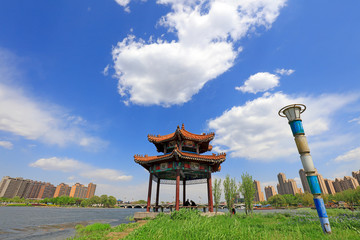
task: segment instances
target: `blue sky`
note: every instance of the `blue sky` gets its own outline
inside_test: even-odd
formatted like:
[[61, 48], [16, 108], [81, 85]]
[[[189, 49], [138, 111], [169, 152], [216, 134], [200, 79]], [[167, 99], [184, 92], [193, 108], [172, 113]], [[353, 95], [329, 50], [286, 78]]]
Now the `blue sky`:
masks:
[[[7, 1], [0, 4], [0, 176], [21, 177], [58, 184], [62, 182], [70, 184], [95, 182], [98, 186], [96, 194], [110, 194], [125, 200], [146, 199], [149, 174], [132, 160], [135, 154], [157, 155], [155, 147], [147, 141], [147, 134], [167, 134], [175, 131], [177, 125], [185, 124], [185, 128], [193, 133], [215, 132], [214, 152], [227, 152], [227, 159], [220, 172], [212, 176], [223, 179], [227, 173], [240, 180], [241, 173], [247, 172], [263, 184], [276, 186], [277, 174], [283, 171], [288, 178], [295, 178], [301, 188], [298, 172], [302, 167], [287, 120], [278, 117], [277, 112], [283, 106], [294, 103], [302, 103], [308, 106], [302, 117], [316, 169], [326, 178], [343, 177], [360, 168], [360, 77], [360, 28], [359, 1], [304, 1], [266, 0], [242, 1], [220, 0], [203, 1], [175, 0], [141, 1], [137, 0], [73, 1]], [[205, 201], [205, 185], [189, 186], [189, 198], [198, 201]], [[160, 200], [172, 200], [176, 191], [173, 186], [163, 186]]]

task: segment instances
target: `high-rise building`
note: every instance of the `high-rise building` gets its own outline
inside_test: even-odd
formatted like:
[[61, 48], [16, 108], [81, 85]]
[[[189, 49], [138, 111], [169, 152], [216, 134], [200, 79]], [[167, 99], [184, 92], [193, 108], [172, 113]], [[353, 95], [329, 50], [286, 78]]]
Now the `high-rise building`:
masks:
[[40, 181], [32, 181], [28, 186], [25, 192], [24, 197], [25, 198], [37, 199], [40, 191], [41, 186], [46, 184]]
[[284, 173], [280, 173], [277, 175], [279, 183], [278, 189], [278, 193], [281, 195], [286, 194], [285, 191], [286, 193], [285, 188], [285, 183], [284, 185], [286, 178], [286, 177]]
[[77, 183], [71, 187], [70, 195], [69, 195], [70, 197], [81, 198], [86, 198], [86, 194], [88, 190], [88, 188], [83, 185], [79, 183]]
[[22, 197], [24, 190], [24, 189], [26, 186], [26, 182], [30, 180], [23, 180], [25, 179], [19, 177], [17, 178], [12, 178], [8, 176], [4, 176], [6, 177], [3, 177], [0, 183], [0, 197], [12, 198], [16, 196]]
[[53, 197], [56, 198], [54, 197], [59, 197], [65, 195], [65, 196], [69, 196], [70, 194], [71, 187], [68, 185], [64, 183], [62, 183], [57, 186]]
[[86, 198], [90, 198], [94, 196], [95, 195], [96, 185], [97, 184], [89, 183], [88, 186], [86, 196]]
[[337, 193], [343, 191], [341, 184], [341, 182], [339, 178], [335, 178], [335, 181], [333, 183], [334, 188], [336, 192]]
[[264, 195], [262, 191], [261, 190], [260, 182], [255, 180], [253, 181], [256, 192], [255, 190], [255, 196], [254, 201], [257, 202], [261, 202], [265, 200], [264, 197]]
[[267, 186], [266, 188], [265, 186], [265, 191], [266, 199], [269, 200], [269, 198], [276, 195], [277, 194], [274, 187], [272, 186]]
[[55, 186], [49, 183], [47, 183], [43, 184], [40, 188], [39, 193], [37, 197], [38, 199], [51, 198], [53, 197], [55, 192], [56, 188]]
[[[27, 198], [36, 199], [50, 198], [65, 195], [70, 196], [71, 188], [67, 185], [63, 183], [60, 184], [56, 187], [50, 183], [48, 183], [26, 179], [20, 177], [14, 178], [8, 177], [10, 176], [6, 176], [1, 179], [0, 184], [0, 197], [12, 198], [16, 196], [27, 199]], [[74, 185], [72, 197], [86, 198], [90, 198], [94, 196], [96, 188], [96, 184], [91, 183], [86, 187], [78, 183]]]
[[336, 192], [334, 186], [334, 181], [333, 181], [329, 179], [324, 179], [325, 184], [328, 191], [328, 194], [335, 194]]
[[277, 184], [278, 192], [280, 195], [289, 194], [295, 195], [296, 193], [300, 193], [300, 191], [297, 186], [296, 181], [293, 179], [286, 179], [286, 177], [284, 173], [279, 173], [278, 176], [279, 183], [278, 186]]
[[360, 185], [360, 170], [358, 171], [354, 171], [352, 172], [352, 176], [356, 179], [359, 185]]
[[358, 181], [353, 177], [349, 176], [344, 176], [343, 182], [344, 182], [345, 189], [343, 190], [352, 189], [356, 189], [359, 185]]
[[[300, 169], [299, 172], [300, 177], [304, 190], [304, 192], [307, 192], [311, 193], [311, 190], [307, 181], [306, 175], [304, 169]], [[315, 170], [315, 173], [318, 179], [321, 191], [324, 194], [328, 194], [328, 191], [326, 185], [322, 176], [322, 175], [317, 172], [317, 170]]]
[[328, 194], [328, 193], [325, 183], [324, 179], [321, 174], [317, 173], [317, 176], [319, 183], [321, 191], [323, 194]]
[[306, 173], [305, 173], [304, 169], [300, 169], [299, 172], [300, 177], [301, 181], [304, 191], [305, 192], [311, 193], [311, 191], [306, 177]]

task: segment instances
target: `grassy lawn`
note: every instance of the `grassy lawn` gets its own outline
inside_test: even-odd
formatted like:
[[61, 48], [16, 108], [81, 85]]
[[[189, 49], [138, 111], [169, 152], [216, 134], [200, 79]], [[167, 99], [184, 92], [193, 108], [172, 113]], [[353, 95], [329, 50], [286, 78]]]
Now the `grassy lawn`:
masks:
[[134, 229], [123, 239], [199, 239], [267, 239], [281, 240], [286, 239], [360, 239], [360, 212], [353, 212], [346, 210], [328, 210], [332, 232], [331, 236], [323, 234], [316, 211], [309, 209], [301, 209], [293, 214], [288, 213], [256, 214], [252, 216], [247, 216], [243, 214], [238, 214], [234, 216], [222, 215], [211, 217], [200, 216], [198, 212], [184, 209], [178, 212], [174, 212], [170, 215], [160, 214], [156, 219], [148, 221], [146, 224], [138, 228], [134, 227], [138, 223], [127, 224], [123, 224], [113, 228], [105, 224], [90, 225], [86, 227], [79, 227], [77, 239], [116, 239], [109, 232], [120, 232], [130, 228]]

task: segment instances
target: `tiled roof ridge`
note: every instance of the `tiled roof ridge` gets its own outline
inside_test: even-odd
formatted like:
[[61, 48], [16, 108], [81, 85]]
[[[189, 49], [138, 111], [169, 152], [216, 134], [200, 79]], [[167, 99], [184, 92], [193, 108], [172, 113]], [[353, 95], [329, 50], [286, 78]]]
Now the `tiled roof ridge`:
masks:
[[202, 133], [201, 135], [192, 133], [186, 130], [185, 129], [184, 124], [182, 124], [181, 130], [179, 126], [177, 126], [176, 132], [161, 136], [160, 134], [156, 135], [148, 134], [148, 140], [151, 142], [160, 142], [169, 140], [173, 139], [176, 135], [176, 134], [180, 134], [183, 138], [187, 139], [205, 141], [210, 141], [214, 138], [215, 134], [214, 132], [206, 133], [208, 134]]
[[221, 160], [225, 161], [226, 155], [227, 154], [223, 152], [218, 154], [212, 153], [212, 155], [199, 155], [201, 154], [182, 152], [177, 147], [169, 154], [153, 156], [143, 155], [138, 154], [134, 155], [134, 161], [138, 163], [144, 162], [148, 162], [153, 161], [158, 159], [159, 161], [164, 160], [170, 158], [175, 154], [184, 158], [189, 158], [193, 160], [200, 159], [205, 161], [214, 160], [212, 161], [217, 161]]

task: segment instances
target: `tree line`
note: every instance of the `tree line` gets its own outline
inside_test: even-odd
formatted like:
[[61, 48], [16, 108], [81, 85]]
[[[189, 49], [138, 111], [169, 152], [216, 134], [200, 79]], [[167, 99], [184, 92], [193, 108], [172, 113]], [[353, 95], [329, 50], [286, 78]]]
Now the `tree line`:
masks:
[[[236, 183], [235, 178], [231, 178], [228, 174], [223, 182], [223, 191], [225, 200], [230, 212], [233, 207], [235, 199], [240, 192], [244, 198], [245, 208], [245, 214], [252, 213], [254, 198], [256, 190], [254, 185], [252, 176], [247, 173], [243, 173], [241, 176], [241, 182]], [[278, 194], [271, 197], [266, 201], [259, 202], [260, 204], [265, 205], [269, 204], [273, 207], [292, 207], [303, 206], [310, 207], [314, 206], [313, 196], [311, 193], [305, 192], [306, 193], [292, 195], [288, 194], [282, 195]], [[334, 205], [339, 205], [339, 202], [344, 202], [351, 208], [353, 208], [360, 205], [360, 187], [353, 189], [349, 189], [332, 195], [330, 194], [321, 194], [325, 204]], [[220, 203], [221, 193], [222, 195], [221, 179], [215, 179], [213, 186], [213, 195], [215, 211], [217, 212]]]
[[53, 198], [45, 198], [40, 200], [32, 199], [26, 199], [16, 196], [13, 198], [0, 198], [0, 202], [11, 203], [35, 204], [43, 204], [61, 206], [67, 206], [90, 207], [101, 207], [108, 208], [115, 207], [115, 206], [117, 202], [116, 198], [113, 196], [102, 195], [100, 196], [94, 196], [88, 199], [84, 199], [71, 197], [67, 196], [61, 196]]

